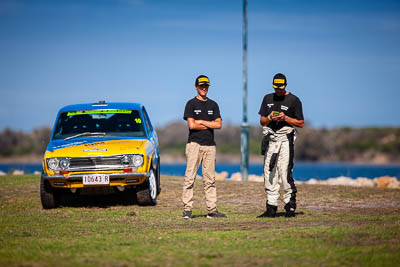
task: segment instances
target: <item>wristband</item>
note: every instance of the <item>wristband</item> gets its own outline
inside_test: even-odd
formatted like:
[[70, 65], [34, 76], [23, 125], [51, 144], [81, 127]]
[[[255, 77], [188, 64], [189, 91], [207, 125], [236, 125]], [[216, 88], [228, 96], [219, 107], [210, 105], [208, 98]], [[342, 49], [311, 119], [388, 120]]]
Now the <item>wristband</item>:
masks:
[[267, 116], [269, 117], [267, 117], [269, 121], [272, 121], [272, 119], [270, 115]]

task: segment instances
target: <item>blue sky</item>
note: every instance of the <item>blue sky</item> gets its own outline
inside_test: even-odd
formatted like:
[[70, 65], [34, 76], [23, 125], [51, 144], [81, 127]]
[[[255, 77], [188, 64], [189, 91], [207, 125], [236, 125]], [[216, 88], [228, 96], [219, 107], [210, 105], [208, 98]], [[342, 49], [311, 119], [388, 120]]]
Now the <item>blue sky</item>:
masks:
[[[242, 0], [198, 0], [164, 1], [136, 0], [24, 1], [0, 0], [0, 130], [6, 127], [28, 131], [41, 126], [52, 126], [57, 112], [63, 105], [94, 102], [100, 100], [144, 103], [154, 124], [160, 127], [173, 120], [181, 120], [186, 101], [195, 96], [194, 79], [198, 74], [207, 74], [212, 81], [208, 96], [219, 103], [224, 122], [240, 124], [242, 113]], [[295, 0], [248, 0], [248, 120], [255, 125], [259, 120], [258, 112], [263, 96], [272, 91], [272, 76], [279, 71], [287, 75], [288, 90], [302, 99], [305, 118], [313, 127], [370, 126], [400, 126], [399, 106], [400, 92], [399, 78], [400, 68], [400, 1], [340, 0], [333, 1]]]

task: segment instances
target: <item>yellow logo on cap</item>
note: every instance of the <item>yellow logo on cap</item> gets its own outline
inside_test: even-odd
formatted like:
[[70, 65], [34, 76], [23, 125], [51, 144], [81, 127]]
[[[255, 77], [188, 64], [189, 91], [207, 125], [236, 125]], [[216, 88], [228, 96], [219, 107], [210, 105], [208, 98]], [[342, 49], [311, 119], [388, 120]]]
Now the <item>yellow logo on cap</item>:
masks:
[[209, 79], [205, 77], [200, 78], [198, 79], [198, 83], [203, 82], [208, 82], [209, 84]]
[[285, 80], [283, 79], [274, 79], [273, 83], [276, 84], [282, 83], [283, 85], [285, 82]]

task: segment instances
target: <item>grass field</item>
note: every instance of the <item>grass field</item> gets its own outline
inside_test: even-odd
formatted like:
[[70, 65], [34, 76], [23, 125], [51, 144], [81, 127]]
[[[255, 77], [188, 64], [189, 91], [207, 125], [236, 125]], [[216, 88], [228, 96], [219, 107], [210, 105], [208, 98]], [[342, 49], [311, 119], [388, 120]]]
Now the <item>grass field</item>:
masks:
[[400, 266], [400, 190], [372, 188], [356, 188], [337, 186], [299, 185], [297, 218], [285, 218], [281, 204], [277, 218], [260, 219], [254, 218], [265, 210], [265, 195], [262, 183], [224, 181], [217, 183], [219, 210], [227, 214], [228, 219], [207, 219], [201, 180], [196, 182], [194, 218], [189, 220], [181, 220], [182, 206], [180, 201], [182, 178], [162, 176], [162, 190], [156, 207], [140, 207], [124, 195], [110, 192], [92, 192], [75, 198], [65, 197], [63, 207], [51, 210], [42, 210], [39, 195], [39, 176], [0, 176], [0, 266], [201, 266], [231, 265], [236, 266], [298, 265], [303, 266]]

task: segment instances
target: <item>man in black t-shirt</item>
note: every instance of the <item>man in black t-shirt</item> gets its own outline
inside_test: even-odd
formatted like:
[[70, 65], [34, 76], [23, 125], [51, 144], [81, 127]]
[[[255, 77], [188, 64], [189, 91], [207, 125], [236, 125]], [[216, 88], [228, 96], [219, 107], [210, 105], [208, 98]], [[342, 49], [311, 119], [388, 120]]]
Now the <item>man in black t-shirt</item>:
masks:
[[279, 196], [280, 183], [282, 183], [284, 188], [283, 202], [285, 203], [286, 217], [295, 217], [296, 197], [297, 190], [292, 176], [294, 151], [295, 127], [304, 127], [304, 121], [302, 109], [302, 104], [298, 97], [286, 91], [287, 82], [286, 78], [283, 74], [279, 73], [273, 77], [273, 85], [275, 92], [264, 96], [259, 112], [260, 116], [260, 123], [263, 127], [263, 132], [264, 136], [262, 144], [262, 151], [265, 156], [264, 161], [264, 181], [267, 197], [266, 212], [257, 217], [275, 217], [277, 209]]
[[222, 217], [227, 217], [222, 213], [218, 212], [216, 206], [217, 199], [215, 181], [216, 146], [214, 139], [214, 129], [220, 129], [222, 126], [222, 120], [220, 114], [219, 108], [217, 103], [207, 97], [208, 89], [210, 85], [209, 79], [206, 75], [201, 75], [196, 78], [195, 87], [197, 94], [194, 98], [188, 101], [185, 107], [184, 118], [187, 122], [189, 130], [188, 142], [186, 145], [186, 157], [187, 163], [184, 180], [182, 200], [184, 205], [183, 218], [187, 219], [192, 217], [193, 199], [193, 189], [196, 176], [199, 165], [202, 164], [202, 169], [203, 183], [208, 213], [207, 218]]

